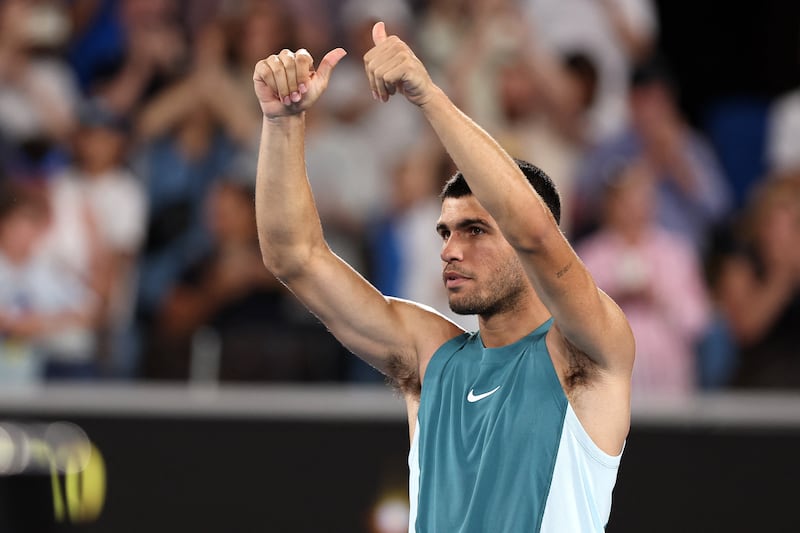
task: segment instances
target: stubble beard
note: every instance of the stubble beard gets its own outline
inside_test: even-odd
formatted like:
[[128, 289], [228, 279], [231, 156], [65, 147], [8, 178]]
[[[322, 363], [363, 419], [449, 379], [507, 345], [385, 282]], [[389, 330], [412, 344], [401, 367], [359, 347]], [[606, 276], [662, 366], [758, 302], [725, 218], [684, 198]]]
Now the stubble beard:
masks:
[[451, 292], [449, 296], [450, 309], [455, 313], [461, 315], [479, 315], [485, 318], [513, 310], [517, 308], [524, 292], [526, 281], [521, 270], [511, 268], [507, 267], [496, 272], [491, 278], [487, 286], [472, 291], [462, 295], [457, 292]]

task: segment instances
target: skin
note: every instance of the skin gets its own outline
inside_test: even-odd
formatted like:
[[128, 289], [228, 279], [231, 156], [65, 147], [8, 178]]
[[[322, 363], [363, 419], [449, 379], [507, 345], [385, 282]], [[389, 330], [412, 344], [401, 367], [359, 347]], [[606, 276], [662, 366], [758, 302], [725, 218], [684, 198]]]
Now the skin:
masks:
[[[462, 113], [431, 80], [424, 66], [402, 39], [387, 35], [383, 22], [373, 28], [374, 47], [364, 55], [365, 71], [374, 97], [384, 102], [399, 93], [420, 110], [459, 169], [463, 172], [475, 196], [445, 200], [437, 227], [442, 239], [443, 278], [453, 307], [479, 311], [480, 335], [486, 347], [503, 346], [521, 339], [552, 316], [555, 324], [545, 338], [553, 363], [572, 406], [590, 436], [606, 453], [619, 454], [630, 425], [630, 377], [634, 355], [634, 342], [628, 323], [617, 305], [600, 290], [562, 234], [546, 206], [507, 153], [488, 134]], [[338, 48], [327, 53], [315, 71], [311, 56], [304, 50], [284, 50], [257, 63], [253, 83], [264, 115], [256, 191], [257, 224], [264, 263], [299, 298], [348, 349], [402, 384], [424, 382], [428, 362], [440, 346], [463, 330], [430, 308], [383, 295], [327, 248], [305, 171], [304, 152], [305, 113], [324, 92], [334, 68], [346, 52]], [[410, 429], [413, 436], [420, 390], [409, 385], [404, 390]]]

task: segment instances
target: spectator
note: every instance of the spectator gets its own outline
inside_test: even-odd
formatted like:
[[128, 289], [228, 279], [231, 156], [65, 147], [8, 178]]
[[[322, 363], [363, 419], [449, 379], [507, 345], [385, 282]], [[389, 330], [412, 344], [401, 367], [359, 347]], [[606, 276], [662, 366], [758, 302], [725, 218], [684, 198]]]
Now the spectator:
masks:
[[628, 109], [626, 103], [630, 66], [640, 62], [652, 53], [658, 27], [657, 15], [653, 0], [523, 0], [522, 5], [527, 12], [536, 44], [559, 58], [575, 50], [583, 50], [590, 53], [591, 62], [597, 66], [599, 74], [598, 93], [590, 113], [588, 136], [593, 142], [600, 142], [619, 133], [625, 126], [628, 120]]
[[112, 375], [129, 376], [134, 365], [133, 355], [127, 346], [129, 329], [131, 325], [136, 275], [135, 267], [144, 237], [147, 212], [147, 201], [142, 183], [125, 165], [129, 139], [129, 122], [109, 111], [99, 102], [87, 101], [80, 114], [80, 124], [74, 140], [74, 164], [55, 180], [66, 180], [77, 188], [96, 225], [100, 249], [103, 253], [103, 260], [94, 274], [101, 303], [100, 342], [98, 355]]
[[603, 221], [597, 232], [578, 243], [577, 252], [597, 281], [599, 287], [618, 303], [628, 317], [636, 342], [636, 363], [633, 370], [632, 389], [634, 395], [641, 396], [649, 393], [687, 394], [697, 389], [695, 345], [709, 323], [710, 305], [701, 272], [699, 258], [691, 243], [681, 236], [667, 232], [656, 224], [653, 216], [656, 199], [656, 178], [647, 163], [640, 161], [620, 168], [607, 176], [602, 193]]
[[704, 248], [710, 228], [727, 214], [731, 203], [731, 194], [712, 149], [697, 131], [692, 129], [682, 115], [674, 98], [674, 90], [664, 68], [657, 62], [650, 62], [639, 66], [633, 75], [629, 101], [632, 121], [626, 131], [591, 150], [583, 162], [576, 179], [574, 228], [576, 237], [589, 233], [596, 223], [599, 214], [596, 199], [603, 183], [603, 174], [622, 163], [644, 157], [657, 176], [656, 221], [665, 228], [683, 235], [700, 250]]
[[[394, 21], [394, 26], [402, 33], [410, 30], [410, 10], [404, 1], [384, 0], [379, 1], [349, 0], [342, 6], [341, 17], [349, 53], [337, 66], [337, 73], [320, 103], [327, 116], [311, 118], [306, 146], [307, 162], [313, 186], [317, 193], [319, 213], [330, 247], [349, 263], [369, 277], [370, 254], [368, 230], [389, 208], [389, 177], [397, 158], [416, 142], [421, 131], [420, 117], [407, 111], [400, 101], [376, 102], [371, 96], [361, 58], [372, 46], [371, 27], [380, 16]], [[393, 124], [391, 136], [385, 135], [385, 124]], [[356, 152], [360, 158], [351, 157]]]
[[[407, 0], [346, 0], [341, 7], [340, 16], [348, 55], [337, 65], [337, 78], [332, 79], [325, 106], [347, 107], [349, 111], [354, 112], [351, 122], [359, 128], [364, 139], [369, 139], [379, 161], [388, 161], [384, 170], [387, 176], [399, 153], [411, 148], [416, 142], [422, 129], [422, 123], [416, 115], [405, 112], [404, 108], [391, 101], [385, 103], [372, 101], [368, 84], [365, 78], [362, 57], [372, 47], [371, 28], [376, 20], [383, 20], [394, 27], [400, 36], [413, 35], [414, 30], [412, 14]], [[393, 124], [392, 137], [386, 137], [383, 124]]]
[[578, 52], [569, 54], [559, 62], [529, 49], [527, 59], [523, 56], [510, 59], [502, 68], [502, 74], [496, 78], [500, 81], [499, 100], [503, 114], [503, 122], [499, 124], [495, 134], [500, 143], [514, 156], [527, 160], [535, 160], [553, 179], [561, 192], [563, 217], [561, 224], [562, 231], [570, 236], [573, 207], [573, 181], [579, 164], [587, 149], [586, 124], [589, 109], [594, 98], [597, 78], [597, 72], [588, 56]]
[[[264, 57], [265, 50], [295, 48], [298, 21], [292, 15], [292, 9], [299, 9], [303, 2], [296, 1], [287, 3], [280, 0], [247, 0], [240, 3], [240, 10], [229, 15], [225, 24], [226, 54], [230, 59], [228, 67], [228, 71], [241, 92], [240, 98], [249, 104], [248, 111], [252, 112], [258, 109], [257, 99], [251, 93], [253, 65]], [[258, 133], [250, 131], [249, 135], [258, 138]], [[320, 28], [319, 35], [324, 36], [327, 32]], [[255, 129], [261, 126], [257, 123]]]
[[186, 75], [165, 88], [140, 111], [135, 127], [138, 149], [135, 159], [135, 169], [145, 182], [150, 211], [146, 243], [140, 263], [139, 308], [142, 325], [147, 328], [165, 293], [189, 263], [196, 261], [208, 245], [208, 236], [204, 230], [202, 208], [214, 180], [228, 171], [240, 155], [251, 151], [257, 126], [248, 107], [253, 95], [243, 97], [229, 71], [225, 55], [227, 42], [221, 28], [214, 23], [199, 33], [194, 45], [194, 63]]
[[[40, 168], [58, 168], [65, 159], [62, 147], [75, 127], [78, 96], [77, 84], [72, 72], [56, 55], [55, 51], [63, 36], [63, 15], [55, 3], [18, 0], [0, 1], [0, 135], [15, 152], [5, 163], [7, 168], [15, 166], [11, 171], [18, 175], [33, 166]], [[44, 20], [52, 20], [54, 32], [41, 31], [51, 26], [43, 24]]]
[[450, 83], [449, 76], [450, 65], [454, 56], [458, 54], [459, 48], [465, 39], [469, 30], [468, 5], [465, 0], [432, 0], [425, 3], [424, 8], [418, 15], [415, 27], [415, 37], [417, 44], [417, 53], [428, 66], [432, 78], [441, 86], [450, 90], [456, 90]]
[[[461, 5], [461, 16], [451, 22], [453, 32], [461, 35], [457, 45], [450, 55], [450, 60], [443, 68], [456, 102], [481, 124], [490, 129], [497, 124], [501, 110], [498, 84], [486, 83], [487, 79], [492, 79], [510, 56], [519, 55], [528, 42], [527, 35], [529, 29], [515, 3], [505, 0], [479, 0]], [[431, 52], [436, 53], [436, 46]]]
[[285, 297], [287, 291], [263, 266], [256, 232], [253, 187], [245, 181], [222, 180], [214, 185], [207, 202], [206, 219], [212, 242], [209, 252], [183, 272], [179, 280], [169, 291], [159, 312], [155, 340], [146, 363], [146, 376], [158, 378], [184, 378], [196, 371], [203, 350], [218, 351], [218, 378], [224, 381], [281, 381], [311, 379], [333, 379], [338, 377], [340, 349], [323, 328], [304, 311], [301, 315]]
[[741, 226], [736, 233], [739, 237], [738, 245], [721, 263], [719, 284], [720, 302], [740, 351], [740, 367], [733, 384], [742, 387], [773, 388], [800, 388], [800, 268], [800, 180], [788, 178], [768, 178], [754, 190]]
[[[140, 141], [147, 142], [168, 132], [185, 120], [197, 106], [198, 100], [205, 111], [211, 114], [216, 124], [222, 127], [228, 137], [243, 146], [255, 143], [258, 122], [252, 118], [251, 107], [255, 105], [253, 95], [245, 95], [242, 89], [241, 74], [238, 68], [233, 69], [227, 59], [228, 40], [222, 25], [216, 22], [211, 22], [199, 31], [194, 44], [192, 66], [186, 74], [171, 84], [156, 98], [143, 108], [138, 118], [138, 133]], [[254, 13], [255, 17], [264, 17], [264, 13]], [[257, 29], [251, 29], [245, 36], [255, 33]]]
[[109, 109], [123, 116], [131, 117], [152, 97], [183, 72], [187, 64], [188, 54], [187, 37], [180, 23], [181, 14], [178, 0], [103, 0], [96, 2], [77, 1], [73, 8], [74, 17], [78, 22], [71, 44], [70, 57], [85, 92], [102, 100]]
[[[527, 160], [533, 160], [554, 179], [562, 195], [562, 204], [568, 213], [572, 204], [570, 195], [575, 168], [581, 157], [588, 141], [589, 114], [597, 95], [598, 72], [589, 55], [583, 52], [571, 51], [560, 58], [530, 37], [530, 26], [516, 3], [508, 0], [481, 0], [470, 4], [436, 3], [426, 18], [426, 31], [439, 33], [446, 28], [460, 39], [446, 71], [460, 106], [487, 129], [512, 155]], [[428, 40], [431, 55], [438, 56], [441, 46]], [[561, 228], [569, 232], [569, 216], [565, 216]], [[486, 79], [494, 79], [496, 83], [486, 83]]]
[[96, 366], [92, 357], [94, 347], [91, 326], [96, 315], [96, 300], [80, 281], [37, 252], [50, 222], [48, 204], [45, 196], [30, 184], [22, 185], [4, 180], [0, 185], [0, 382], [7, 384], [37, 383], [46, 378], [90, 378], [96, 375]]

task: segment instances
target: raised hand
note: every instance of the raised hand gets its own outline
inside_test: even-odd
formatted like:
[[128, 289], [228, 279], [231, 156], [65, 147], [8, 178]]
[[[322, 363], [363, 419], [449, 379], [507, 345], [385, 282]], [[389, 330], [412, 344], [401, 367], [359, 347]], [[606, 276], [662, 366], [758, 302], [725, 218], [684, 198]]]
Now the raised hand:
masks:
[[378, 22], [373, 26], [372, 35], [375, 46], [365, 54], [364, 59], [366, 72], [374, 97], [383, 101], [388, 101], [389, 97], [399, 91], [410, 101], [419, 106], [423, 106], [430, 98], [435, 87], [427, 71], [422, 63], [415, 55], [408, 45], [395, 35], [387, 36], [384, 22]]
[[347, 53], [343, 48], [336, 48], [327, 53], [320, 63], [318, 69], [314, 70], [313, 59], [307, 50], [301, 48], [295, 52], [285, 49], [258, 62], [255, 67], [253, 78], [255, 92], [259, 100], [264, 115], [269, 118], [273, 118], [298, 114], [311, 107], [326, 89], [332, 71], [336, 65]]

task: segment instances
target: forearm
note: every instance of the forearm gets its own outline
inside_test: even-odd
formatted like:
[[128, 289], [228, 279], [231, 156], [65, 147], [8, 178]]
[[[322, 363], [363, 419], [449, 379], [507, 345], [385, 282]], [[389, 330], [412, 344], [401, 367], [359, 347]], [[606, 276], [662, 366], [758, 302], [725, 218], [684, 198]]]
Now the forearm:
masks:
[[142, 141], [147, 141], [164, 134], [179, 124], [193, 113], [197, 112], [198, 105], [205, 105], [201, 98], [198, 98], [198, 91], [192, 79], [188, 78], [169, 88], [142, 109], [136, 127], [138, 137]]
[[464, 175], [474, 195], [496, 220], [505, 237], [515, 248], [529, 250], [536, 247], [544, 232], [558, 230], [547, 207], [531, 186], [515, 162], [489, 134], [458, 109], [441, 90], [436, 89], [431, 99], [422, 106], [423, 112], [457, 167]]
[[630, 331], [619, 308], [599, 291], [593, 279], [565, 239], [549, 209], [515, 162], [486, 132], [455, 108], [444, 95], [436, 94], [422, 106], [427, 118], [468, 183], [475, 197], [494, 219], [507, 241], [516, 251], [539, 298], [558, 323], [561, 334], [575, 346], [604, 368], [625, 373], [629, 371], [633, 351]]
[[403, 94], [407, 100], [419, 107], [456, 165], [463, 174], [475, 197], [496, 221], [504, 236], [519, 253], [534, 253], [541, 250], [543, 241], [557, 242], [562, 236], [549, 210], [517, 164], [487, 132], [457, 108], [441, 89], [434, 84], [424, 66], [409, 47], [395, 35], [387, 36], [384, 24], [380, 22], [373, 27], [373, 41], [377, 45], [364, 56], [366, 73], [374, 95], [384, 101], [397, 92]]
[[152, 69], [146, 65], [134, 64], [129, 63], [123, 69], [118, 76], [103, 86], [99, 92], [105, 103], [107, 103], [112, 110], [119, 114], [125, 114], [131, 112], [136, 106], [148, 83], [152, 74]]
[[320, 222], [306, 174], [304, 156], [305, 120], [303, 113], [274, 119], [264, 118], [263, 123], [257, 170], [256, 197], [256, 215], [261, 253], [266, 266], [279, 278], [291, 276], [306, 260], [316, 247], [325, 246]]
[[729, 294], [723, 297], [722, 304], [731, 323], [734, 335], [740, 344], [748, 346], [760, 341], [777, 319], [788, 303], [791, 291], [786, 284], [769, 281], [765, 283], [752, 283], [749, 290], [740, 290], [733, 294]]
[[211, 111], [224, 128], [231, 138], [243, 145], [251, 145], [254, 141], [254, 137], [258, 127], [258, 122], [252, 113], [252, 106], [249, 94], [243, 94], [233, 79], [230, 79], [221, 71], [208, 74], [212, 77], [203, 85], [205, 99]]

